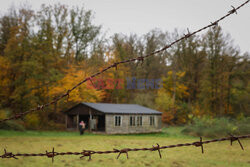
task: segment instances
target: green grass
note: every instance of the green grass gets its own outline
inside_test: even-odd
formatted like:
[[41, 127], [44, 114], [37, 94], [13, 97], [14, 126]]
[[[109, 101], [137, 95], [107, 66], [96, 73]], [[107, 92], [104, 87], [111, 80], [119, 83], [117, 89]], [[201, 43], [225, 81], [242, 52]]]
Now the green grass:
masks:
[[[179, 127], [163, 128], [163, 133], [159, 134], [122, 135], [96, 135], [87, 133], [83, 136], [79, 136], [78, 132], [45, 132], [27, 131], [23, 132], [11, 131], [6, 131], [0, 130], [0, 149], [6, 148], [8, 151], [12, 151], [14, 153], [44, 153], [46, 150], [51, 151], [54, 146], [56, 151], [61, 152], [74, 151], [80, 152], [84, 149], [103, 150], [113, 150], [113, 148], [121, 149], [124, 148], [132, 148], [151, 147], [157, 143], [161, 145], [166, 145], [198, 141], [198, 138], [194, 137], [186, 136], [180, 133], [183, 128]], [[79, 156], [67, 156], [69, 155], [55, 157], [53, 165], [54, 167], [81, 166], [100, 167], [125, 166], [131, 167], [132, 166], [155, 166], [159, 167], [164, 166], [178, 167], [187, 166], [202, 166], [206, 167], [215, 166], [250, 166], [250, 140], [246, 140], [242, 140], [245, 150], [241, 152], [239, 145], [235, 142], [231, 147], [228, 141], [213, 143], [204, 145], [205, 154], [201, 154], [200, 148], [194, 147], [190, 147], [174, 148], [162, 150], [163, 159], [160, 159], [157, 152], [142, 151], [136, 152], [129, 152], [129, 159], [127, 160], [125, 155], [121, 155], [120, 159], [116, 159], [117, 154], [92, 155], [92, 161], [87, 161], [87, 158], [80, 159]], [[30, 167], [37, 166], [35, 167], [52, 166], [51, 159], [44, 157], [18, 157], [18, 160], [10, 159], [0, 159], [0, 167], [14, 167], [19, 166]], [[4, 152], [0, 150], [1, 154]]]
[[[16, 131], [0, 130], [0, 138], [1, 136], [10, 137], [22, 136], [33, 137], [60, 137], [58, 136], [67, 137], [83, 137], [79, 135], [79, 132], [72, 132], [48, 131]], [[185, 138], [194, 138], [194, 137], [182, 134], [181, 132], [183, 129], [183, 127], [171, 127], [167, 128], [163, 128], [162, 133], [148, 134], [135, 134], [117, 135], [102, 135], [85, 132], [84, 136], [106, 136], [110, 137], [113, 136], [113, 137], [117, 136], [121, 136], [134, 137], [132, 136], [141, 137], [160, 137]]]

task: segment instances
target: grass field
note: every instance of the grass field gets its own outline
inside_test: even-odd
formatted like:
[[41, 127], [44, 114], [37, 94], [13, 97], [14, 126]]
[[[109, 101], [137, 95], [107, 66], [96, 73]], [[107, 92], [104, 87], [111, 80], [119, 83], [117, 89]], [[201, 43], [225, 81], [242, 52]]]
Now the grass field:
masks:
[[[228, 141], [213, 143], [204, 145], [205, 154], [201, 154], [201, 149], [197, 147], [188, 147], [174, 148], [162, 150], [162, 159], [159, 158], [158, 152], [141, 151], [137, 152], [129, 152], [129, 159], [127, 160], [125, 155], [122, 154], [118, 160], [116, 158], [117, 154], [93, 155], [91, 161], [87, 161], [87, 157], [80, 159], [79, 156], [72, 156], [68, 155], [55, 157], [53, 165], [50, 158], [42, 157], [21, 157], [17, 160], [11, 159], [0, 159], [0, 167], [14, 167], [18, 166], [27, 167], [42, 167], [46, 166], [63, 167], [80, 166], [101, 167], [124, 166], [130, 167], [134, 166], [138, 167], [143, 166], [153, 166], [160, 167], [171, 166], [175, 167], [190, 166], [203, 167], [220, 166], [245, 167], [250, 166], [250, 140], [246, 139], [241, 141], [245, 149], [243, 152], [235, 141], [232, 147]], [[101, 150], [113, 150], [113, 148], [121, 149], [124, 148], [132, 148], [151, 147], [157, 143], [161, 145], [166, 145], [198, 141], [200, 138], [182, 135], [180, 132], [182, 128], [166, 128], [162, 134], [134, 135], [102, 135], [86, 134], [83, 136], [79, 136], [78, 132], [44, 132], [28, 131], [24, 132], [8, 131], [0, 131], [0, 154], [2, 154], [4, 148], [15, 153], [44, 153], [46, 150], [51, 151], [54, 146], [56, 151], [61, 152], [71, 151], [74, 152], [79, 152], [84, 149]]]

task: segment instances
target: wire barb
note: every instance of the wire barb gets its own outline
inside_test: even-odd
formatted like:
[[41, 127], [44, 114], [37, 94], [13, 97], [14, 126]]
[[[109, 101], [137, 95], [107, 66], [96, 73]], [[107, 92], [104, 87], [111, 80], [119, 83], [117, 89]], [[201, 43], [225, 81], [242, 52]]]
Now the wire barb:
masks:
[[43, 110], [44, 106], [45, 105], [39, 105], [38, 103], [37, 108], [37, 110]]
[[191, 34], [188, 28], [187, 29], [187, 34], [184, 34], [184, 38], [187, 39], [191, 36]]
[[54, 151], [54, 147], [53, 146], [52, 152], [47, 152], [46, 150], [46, 154], [48, 158], [52, 158], [52, 164], [54, 162], [54, 158], [57, 154], [58, 153]]
[[111, 67], [115, 67], [116, 71], [117, 69], [117, 67], [119, 63], [115, 62]]
[[203, 142], [202, 141], [202, 137], [200, 137], [200, 141], [198, 142], [194, 142], [193, 145], [197, 147], [201, 147], [202, 155], [204, 153]]
[[233, 9], [228, 12], [229, 14], [233, 14], [233, 13], [237, 14], [237, 11], [235, 7], [231, 5], [232, 8]]
[[95, 88], [95, 86], [93, 82], [92, 81], [92, 77], [88, 77], [87, 79], [86, 77], [86, 81], [90, 80], [91, 83], [94, 88]]
[[70, 95], [71, 90], [67, 90], [66, 97], [67, 95], [67, 103], [69, 101]]
[[16, 114], [14, 117], [14, 119], [18, 119], [22, 117], [22, 114]]
[[10, 158], [19, 159], [17, 158], [16, 158], [14, 154], [11, 153], [13, 152], [7, 152], [5, 148], [4, 150], [4, 154], [0, 156], [2, 158]]
[[119, 149], [114, 149], [114, 151], [119, 152], [118, 156], [117, 157], [118, 160], [119, 158], [122, 153], [126, 153], [127, 158], [128, 160], [128, 149], [124, 149], [118, 150]]
[[82, 159], [84, 157], [89, 157], [88, 161], [92, 160], [91, 159], [91, 154], [95, 153], [94, 152], [89, 150], [82, 150], [84, 151], [80, 153], [84, 156], [81, 156], [80, 159]]
[[139, 61], [141, 61], [141, 67], [143, 65], [144, 59], [146, 57], [141, 56], [136, 59]]
[[218, 26], [218, 21], [214, 21], [216, 22], [211, 22], [211, 25], [215, 27], [214, 28]]
[[233, 134], [228, 134], [232, 137], [230, 137], [231, 147], [232, 145], [232, 143], [237, 140], [242, 150], [244, 150], [243, 145], [241, 143], [239, 138], [232, 135]]
[[158, 151], [160, 159], [161, 158], [162, 158], [160, 150], [161, 149], [159, 144], [157, 142], [157, 146], [154, 146], [154, 144], [151, 150], [152, 151]]

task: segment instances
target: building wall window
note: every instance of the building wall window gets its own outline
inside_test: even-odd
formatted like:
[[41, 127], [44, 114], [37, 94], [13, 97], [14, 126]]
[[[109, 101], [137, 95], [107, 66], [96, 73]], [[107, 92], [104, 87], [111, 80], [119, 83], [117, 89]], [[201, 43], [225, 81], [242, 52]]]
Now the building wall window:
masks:
[[142, 116], [137, 116], [137, 126], [142, 126]]
[[130, 116], [130, 121], [129, 125], [131, 126], [135, 126], [135, 116]]
[[155, 125], [155, 117], [154, 116], [150, 116], [150, 125], [153, 126]]
[[121, 116], [115, 116], [115, 126], [121, 126], [121, 122], [122, 122]]

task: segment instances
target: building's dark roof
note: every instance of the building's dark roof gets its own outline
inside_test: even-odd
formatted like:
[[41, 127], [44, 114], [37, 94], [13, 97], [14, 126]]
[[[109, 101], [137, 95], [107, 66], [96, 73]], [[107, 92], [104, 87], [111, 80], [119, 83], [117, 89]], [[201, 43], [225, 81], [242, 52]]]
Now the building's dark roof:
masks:
[[119, 104], [101, 103], [88, 103], [82, 102], [81, 104], [85, 105], [89, 107], [104, 113], [115, 114], [162, 114], [161, 112], [145, 107], [135, 104]]

